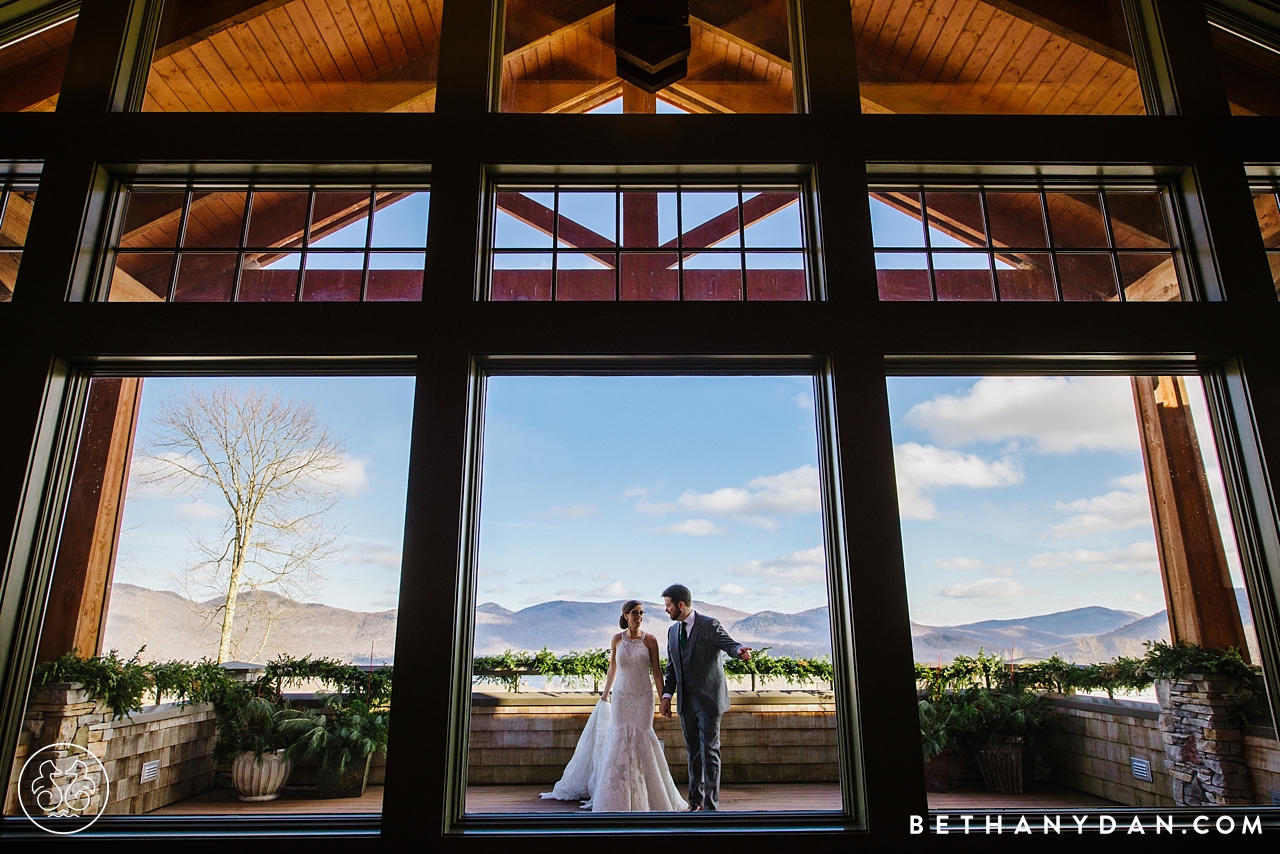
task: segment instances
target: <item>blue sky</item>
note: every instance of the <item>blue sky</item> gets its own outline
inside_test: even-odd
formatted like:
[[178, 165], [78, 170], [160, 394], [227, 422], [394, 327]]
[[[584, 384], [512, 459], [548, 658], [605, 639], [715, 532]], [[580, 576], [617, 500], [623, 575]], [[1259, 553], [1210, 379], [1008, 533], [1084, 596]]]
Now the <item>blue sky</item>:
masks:
[[793, 612], [826, 605], [812, 381], [809, 377], [495, 377], [488, 380], [480, 553], [479, 602], [493, 601], [513, 610], [553, 599], [607, 601], [633, 596], [655, 602], [669, 583], [689, 584], [696, 598], [748, 611], [768, 609]]
[[[986, 378], [889, 378], [888, 383], [912, 620], [930, 625], [954, 625], [986, 619], [1015, 618], [1093, 605], [1150, 614], [1165, 608], [1130, 381], [1127, 377], [990, 377]], [[1187, 377], [1188, 394], [1237, 587], [1240, 574], [1199, 379]]]
[[[318, 589], [313, 601], [355, 610], [373, 611], [396, 608], [399, 584], [414, 380], [403, 377], [264, 378], [229, 380], [237, 386], [261, 388], [314, 403], [335, 434], [345, 437], [348, 454], [340, 480], [346, 488], [336, 516], [345, 526], [342, 551], [322, 569], [328, 581]], [[182, 571], [190, 560], [189, 532], [216, 531], [221, 510], [213, 493], [191, 493], [171, 495], [155, 487], [143, 487], [134, 482], [129, 491], [115, 577], [117, 581], [183, 592]], [[163, 397], [193, 387], [205, 393], [223, 380], [219, 378], [149, 378], [144, 381], [139, 423], [143, 436]]]
[[[806, 377], [493, 377], [487, 391], [478, 598], [514, 609], [553, 599], [607, 601], [634, 596], [656, 601], [665, 586], [678, 580], [693, 587], [695, 597], [746, 611], [798, 611], [826, 605], [812, 381]], [[1123, 377], [890, 378], [888, 382], [911, 613], [914, 621], [936, 625], [1018, 617], [1095, 604], [1149, 615], [1164, 607], [1129, 381]], [[349, 449], [339, 516], [345, 525], [344, 551], [323, 568], [327, 581], [313, 599], [338, 607], [372, 611], [395, 607], [399, 582], [413, 385], [408, 377], [235, 379], [313, 402]], [[134, 487], [129, 492], [116, 579], [180, 592], [191, 532], [208, 531], [217, 523], [217, 497]], [[1188, 377], [1187, 385], [1237, 585], [1240, 576], [1217, 468], [1199, 381]], [[191, 386], [207, 390], [221, 379], [146, 379], [141, 410], [143, 431], [163, 396]]]

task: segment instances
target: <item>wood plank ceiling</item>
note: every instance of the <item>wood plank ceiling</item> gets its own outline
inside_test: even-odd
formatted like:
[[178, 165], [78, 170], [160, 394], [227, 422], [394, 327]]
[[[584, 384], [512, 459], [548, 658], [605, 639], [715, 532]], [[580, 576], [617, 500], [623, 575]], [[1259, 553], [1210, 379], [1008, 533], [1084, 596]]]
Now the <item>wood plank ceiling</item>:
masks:
[[213, 3], [226, 8], [215, 22], [191, 31], [210, 16], [204, 3], [188, 1], [168, 7], [147, 85], [144, 111], [403, 111], [428, 112], [434, 108], [442, 0], [279, 0], [253, 4]]
[[[506, 14], [501, 109], [508, 112], [574, 112], [589, 109], [623, 94], [623, 83], [616, 73], [613, 45], [613, 4], [596, 0], [508, 0]], [[690, 0], [692, 43], [688, 77], [663, 92], [662, 98], [693, 112], [792, 113], [794, 106], [787, 0]]]
[[864, 112], [913, 113], [1138, 114], [1145, 111], [1140, 87], [1118, 3], [1107, 0], [1074, 0], [1070, 3], [1049, 0], [851, 0], [858, 47], [858, 72]]

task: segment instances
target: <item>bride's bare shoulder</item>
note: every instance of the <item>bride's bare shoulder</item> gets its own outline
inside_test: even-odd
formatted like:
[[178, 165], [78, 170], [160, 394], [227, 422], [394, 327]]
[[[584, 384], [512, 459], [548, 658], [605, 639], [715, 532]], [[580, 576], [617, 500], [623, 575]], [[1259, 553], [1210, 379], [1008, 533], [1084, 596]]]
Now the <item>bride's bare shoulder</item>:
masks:
[[658, 640], [654, 634], [646, 632], [643, 641], [646, 647], [657, 648], [658, 644]]

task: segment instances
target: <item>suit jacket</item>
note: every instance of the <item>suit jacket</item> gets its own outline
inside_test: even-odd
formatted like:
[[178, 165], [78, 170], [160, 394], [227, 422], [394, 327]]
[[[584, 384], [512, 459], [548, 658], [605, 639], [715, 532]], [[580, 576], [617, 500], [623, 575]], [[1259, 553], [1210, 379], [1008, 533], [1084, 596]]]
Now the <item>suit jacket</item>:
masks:
[[718, 715], [728, 711], [730, 704], [726, 680], [720, 658], [720, 651], [736, 657], [743, 646], [730, 638], [717, 619], [696, 612], [693, 627], [689, 635], [687, 652], [681, 655], [679, 638], [680, 622], [674, 622], [668, 631], [667, 660], [664, 682], [664, 691], [680, 699], [679, 711], [682, 715], [685, 709], [683, 699], [694, 699], [703, 709], [716, 708]]

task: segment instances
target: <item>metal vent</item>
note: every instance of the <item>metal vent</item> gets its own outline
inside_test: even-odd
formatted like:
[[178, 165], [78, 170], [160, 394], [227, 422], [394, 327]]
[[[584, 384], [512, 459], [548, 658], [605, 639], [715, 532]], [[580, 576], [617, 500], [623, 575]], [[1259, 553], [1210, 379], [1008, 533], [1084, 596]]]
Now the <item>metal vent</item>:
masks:
[[141, 778], [140, 783], [146, 783], [154, 781], [158, 778], [158, 773], [160, 765], [160, 760], [152, 760], [154, 761], [145, 762], [142, 766]]
[[1130, 760], [1132, 775], [1135, 778], [1147, 782], [1153, 782], [1152, 770], [1150, 760], [1132, 757]]

